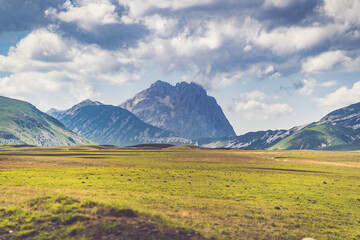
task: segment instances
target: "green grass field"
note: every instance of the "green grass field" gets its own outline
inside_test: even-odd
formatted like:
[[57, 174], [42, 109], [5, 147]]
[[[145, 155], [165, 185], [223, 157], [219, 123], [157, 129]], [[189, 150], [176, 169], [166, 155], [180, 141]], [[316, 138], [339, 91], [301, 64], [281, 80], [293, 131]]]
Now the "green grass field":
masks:
[[85, 146], [42, 148], [2, 146], [0, 152], [0, 239], [73, 239], [184, 239], [301, 239], [306, 237], [316, 239], [360, 239], [360, 152], [293, 151], [208, 150], [185, 146], [181, 146], [164, 149], [119, 148], [102, 146]]

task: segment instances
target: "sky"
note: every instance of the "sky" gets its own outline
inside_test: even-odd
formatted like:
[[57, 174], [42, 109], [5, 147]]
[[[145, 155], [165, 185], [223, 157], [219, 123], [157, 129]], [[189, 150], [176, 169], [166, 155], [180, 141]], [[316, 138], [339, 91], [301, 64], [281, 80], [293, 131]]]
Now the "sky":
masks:
[[209, 95], [214, 96], [237, 133], [271, 129], [286, 129], [316, 121], [331, 111], [360, 101], [360, 0], [196, 0], [0, 0], [0, 95], [28, 101], [43, 111], [53, 108], [66, 109], [83, 100], [90, 99], [117, 106], [159, 79], [174, 84], [182, 81], [198, 83], [206, 89]]

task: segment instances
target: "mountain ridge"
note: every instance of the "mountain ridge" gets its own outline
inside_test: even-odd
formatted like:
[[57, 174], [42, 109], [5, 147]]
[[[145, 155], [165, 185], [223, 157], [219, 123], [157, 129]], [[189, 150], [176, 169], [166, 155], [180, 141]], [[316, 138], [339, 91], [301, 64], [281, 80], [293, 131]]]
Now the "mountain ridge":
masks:
[[[324, 149], [339, 149], [339, 146], [346, 146], [360, 140], [360, 103], [355, 103], [331, 112], [319, 120], [308, 125], [293, 136], [283, 139], [269, 149], [271, 150], [284, 149], [288, 150], [293, 149], [315, 149], [319, 150]], [[356, 146], [354, 150], [358, 149]]]
[[0, 144], [23, 144], [41, 146], [71, 145], [78, 144], [92, 144], [94, 143], [76, 134], [66, 127], [56, 119], [42, 112], [28, 102], [0, 96]]
[[356, 103], [333, 111], [322, 118], [319, 121], [292, 128], [288, 130], [272, 130], [252, 132], [237, 136], [231, 136], [218, 139], [211, 139], [201, 140], [197, 142], [201, 146], [207, 147], [228, 148], [253, 149], [284, 150], [309, 149], [320, 150], [360, 150], [360, 103]]
[[173, 133], [150, 125], [144, 122], [139, 119], [129, 111], [118, 106], [106, 105], [99, 102], [95, 102], [88, 100], [87, 100], [75, 105], [69, 109], [53, 114], [60, 121], [77, 133], [89, 139], [102, 144], [108, 144], [120, 146], [126, 146], [147, 143], [185, 144], [190, 142], [189, 140], [178, 137]]

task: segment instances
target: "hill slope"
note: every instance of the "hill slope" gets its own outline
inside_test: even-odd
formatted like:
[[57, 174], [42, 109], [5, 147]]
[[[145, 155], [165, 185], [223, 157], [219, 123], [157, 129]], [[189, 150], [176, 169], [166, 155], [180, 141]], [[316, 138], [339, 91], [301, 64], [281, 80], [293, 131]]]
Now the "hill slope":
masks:
[[238, 136], [229, 136], [221, 138], [216, 138], [200, 139], [193, 142], [203, 147], [224, 148], [257, 149], [282, 150], [303, 149], [334, 150], [360, 150], [360, 102], [334, 111], [330, 113], [317, 122], [293, 128], [289, 130], [274, 130], [251, 132]]
[[235, 135], [234, 130], [225, 116], [221, 108], [213, 97], [208, 96], [204, 88], [197, 84], [182, 82], [173, 86], [165, 82], [157, 81], [149, 88], [137, 94], [132, 98], [120, 105], [134, 114], [142, 120], [154, 126], [171, 131], [184, 138], [193, 139], [205, 138], [209, 137], [214, 138], [230, 135]]
[[69, 145], [80, 144], [91, 144], [92, 142], [79, 136], [67, 128], [57, 120], [40, 111], [34, 106], [26, 102], [0, 96], [0, 144], [24, 144], [42, 146]]
[[340, 109], [333, 111], [317, 122], [310, 124], [306, 127], [290, 136], [282, 140], [269, 149], [317, 149], [340, 150], [344, 149], [349, 150], [358, 150], [359, 148], [358, 140], [360, 140], [360, 103], [356, 103]]
[[142, 121], [128, 111], [119, 107], [108, 105], [104, 105], [98, 102], [93, 102], [89, 100], [86, 100], [65, 111], [55, 112], [57, 111], [52, 111], [52, 115], [68, 127], [83, 136], [89, 139], [102, 144], [108, 144], [120, 146], [124, 146], [148, 143], [159, 143], [180, 144], [189, 143], [189, 140], [178, 137], [173, 133], [150, 125]]
[[293, 149], [320, 149], [331, 146], [349, 144], [353, 141], [352, 137], [353, 133], [352, 131], [346, 128], [335, 126], [329, 123], [319, 124], [313, 123], [303, 129], [280, 141], [273, 146], [268, 149], [273, 150], [280, 150], [284, 149], [288, 150]]

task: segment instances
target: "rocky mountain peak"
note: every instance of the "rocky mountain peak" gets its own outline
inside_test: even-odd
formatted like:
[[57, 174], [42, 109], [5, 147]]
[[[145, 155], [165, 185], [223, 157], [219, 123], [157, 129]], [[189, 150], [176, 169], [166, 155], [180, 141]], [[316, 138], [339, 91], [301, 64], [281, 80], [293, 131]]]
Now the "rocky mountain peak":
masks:
[[198, 97], [207, 97], [207, 93], [205, 89], [200, 85], [196, 83], [193, 82], [189, 83], [185, 82], [181, 82], [176, 84], [175, 89], [176, 93], [181, 95], [188, 94], [194, 94]]
[[100, 102], [96, 101], [92, 101], [89, 99], [87, 99], [75, 105], [69, 109], [65, 111], [66, 110], [58, 110], [54, 108], [51, 109], [46, 112], [49, 115], [58, 119], [61, 118], [62, 115], [72, 115], [79, 109], [83, 107], [90, 106], [95, 106], [104, 105]]
[[150, 86], [150, 88], [143, 91], [140, 94], [142, 93], [146, 95], [153, 96], [151, 95], [156, 96], [163, 97], [167, 95], [172, 94], [175, 90], [174, 86], [166, 82], [159, 80], [158, 80]]
[[166, 87], [173, 86], [167, 82], [165, 82], [161, 80], [157, 80], [157, 81], [152, 84], [151, 84], [150, 88]]
[[173, 132], [182, 137], [193, 139], [208, 137], [220, 137], [228, 135], [234, 135], [235, 133], [232, 127], [226, 118], [221, 108], [213, 97], [208, 96], [206, 91], [202, 86], [195, 83], [180, 82], [174, 86], [168, 83], [159, 80], [154, 83], [147, 89], [137, 94], [132, 98], [120, 105], [122, 107], [130, 111], [142, 120], [150, 124]]
[[87, 100], [84, 100], [78, 104], [74, 106], [90, 106], [97, 105], [95, 106], [100, 105], [104, 105], [100, 102], [96, 101], [92, 101], [89, 99], [85, 99]]
[[78, 109], [82, 107], [91, 106], [96, 106], [103, 105], [103, 104], [97, 101], [92, 101], [88, 99], [85, 100], [75, 105], [67, 111], [67, 114], [72, 114]]

